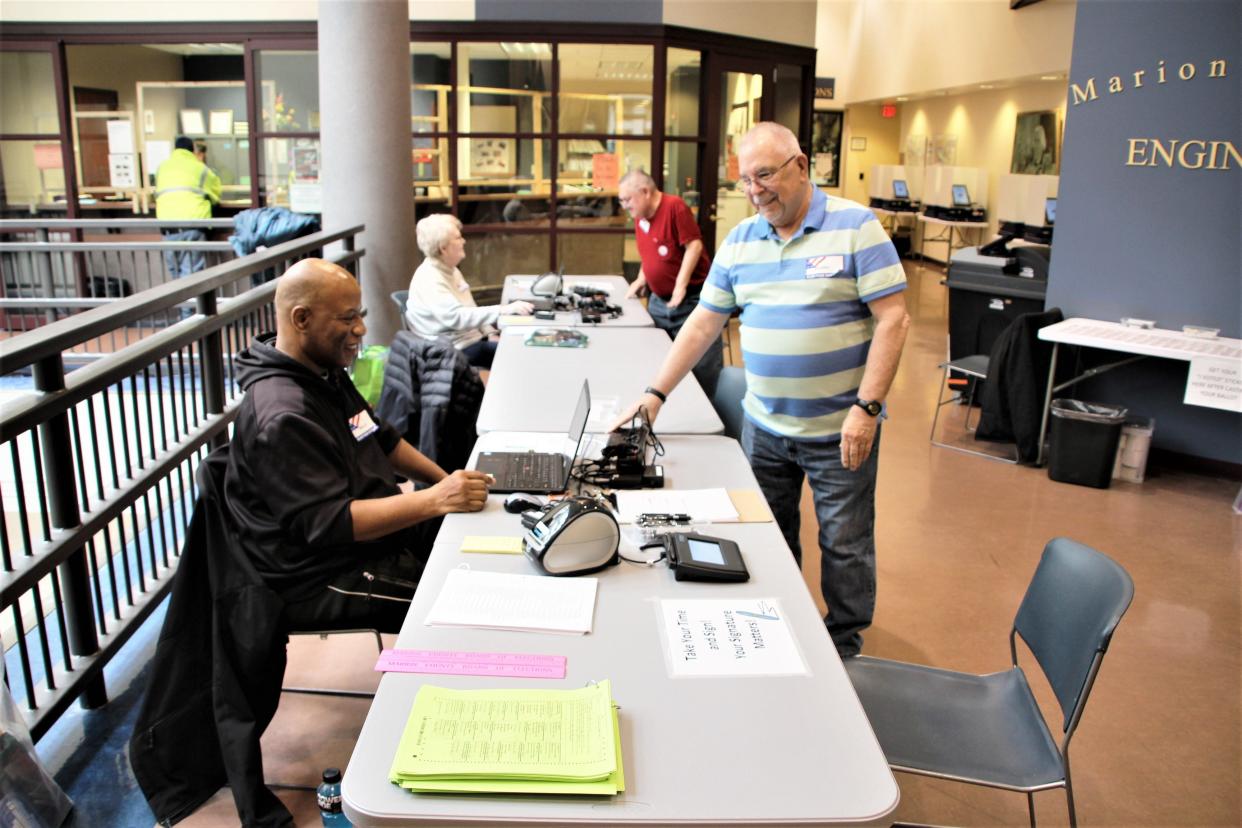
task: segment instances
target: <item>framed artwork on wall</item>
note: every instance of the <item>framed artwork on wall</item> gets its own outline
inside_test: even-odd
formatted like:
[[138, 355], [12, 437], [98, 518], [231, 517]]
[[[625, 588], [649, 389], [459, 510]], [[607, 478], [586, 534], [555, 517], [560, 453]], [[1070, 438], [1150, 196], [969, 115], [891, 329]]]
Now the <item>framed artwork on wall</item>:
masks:
[[812, 126], [811, 161], [814, 181], [817, 185], [827, 187], [840, 187], [840, 152], [843, 120], [843, 111], [813, 111]]
[[1058, 138], [1057, 115], [1055, 111], [1019, 113], [1016, 121], [1014, 145], [1011, 166], [1011, 173], [1020, 174], [1058, 174], [1057, 136]]

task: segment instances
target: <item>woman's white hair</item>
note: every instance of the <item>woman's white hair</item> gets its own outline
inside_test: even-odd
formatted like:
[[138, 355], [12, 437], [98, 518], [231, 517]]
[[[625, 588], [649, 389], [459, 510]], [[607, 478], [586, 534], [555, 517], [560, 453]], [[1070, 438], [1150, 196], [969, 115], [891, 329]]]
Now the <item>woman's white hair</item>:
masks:
[[438, 259], [453, 230], [461, 231], [462, 223], [458, 218], [449, 214], [436, 213], [425, 217], [416, 224], [416, 240], [419, 248], [426, 257]]

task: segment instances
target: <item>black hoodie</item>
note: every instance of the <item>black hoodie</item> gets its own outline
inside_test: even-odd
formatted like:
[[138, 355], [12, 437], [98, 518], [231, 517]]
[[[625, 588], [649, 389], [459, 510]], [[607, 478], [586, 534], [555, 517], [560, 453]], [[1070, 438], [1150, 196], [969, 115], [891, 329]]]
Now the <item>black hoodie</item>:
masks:
[[[402, 437], [393, 428], [379, 421], [343, 370], [335, 369], [323, 377], [274, 347], [275, 334], [263, 334], [234, 359], [239, 381], [246, 394], [236, 421], [225, 485], [226, 504], [246, 551], [266, 583], [288, 602], [309, 598], [335, 577], [373, 558], [409, 546], [405, 531], [366, 543], [354, 541], [350, 505], [353, 500], [385, 497], [399, 493], [389, 456]], [[348, 420], [364, 408], [379, 427], [372, 434], [356, 440]]]

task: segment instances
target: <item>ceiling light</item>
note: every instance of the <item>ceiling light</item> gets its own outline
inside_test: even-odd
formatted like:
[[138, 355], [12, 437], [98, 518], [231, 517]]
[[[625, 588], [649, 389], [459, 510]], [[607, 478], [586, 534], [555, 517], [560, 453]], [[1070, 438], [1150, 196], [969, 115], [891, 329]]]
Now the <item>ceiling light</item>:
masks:
[[905, 96], [898, 96], [896, 99], [897, 102], [905, 102], [909, 101], [909, 98]]
[[995, 88], [994, 85], [990, 84], [980, 84], [979, 88], [981, 89], [985, 89], [986, 90]]
[[1058, 75], [1044, 75], [1040, 77], [1041, 80], [1048, 81], [1060, 80], [1062, 78]]

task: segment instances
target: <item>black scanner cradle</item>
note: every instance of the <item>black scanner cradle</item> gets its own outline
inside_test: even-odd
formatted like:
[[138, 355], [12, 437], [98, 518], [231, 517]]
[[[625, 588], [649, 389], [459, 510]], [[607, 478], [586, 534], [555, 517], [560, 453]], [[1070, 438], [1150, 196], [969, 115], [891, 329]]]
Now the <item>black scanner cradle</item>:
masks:
[[[1043, 301], [1047, 287], [1049, 248], [1041, 246], [1008, 248], [1003, 255], [984, 255], [979, 248], [971, 247], [957, 249], [952, 254], [945, 284], [950, 289], [963, 289], [973, 292], [995, 293], [999, 295]], [[1024, 271], [1031, 276], [1024, 277]]]

